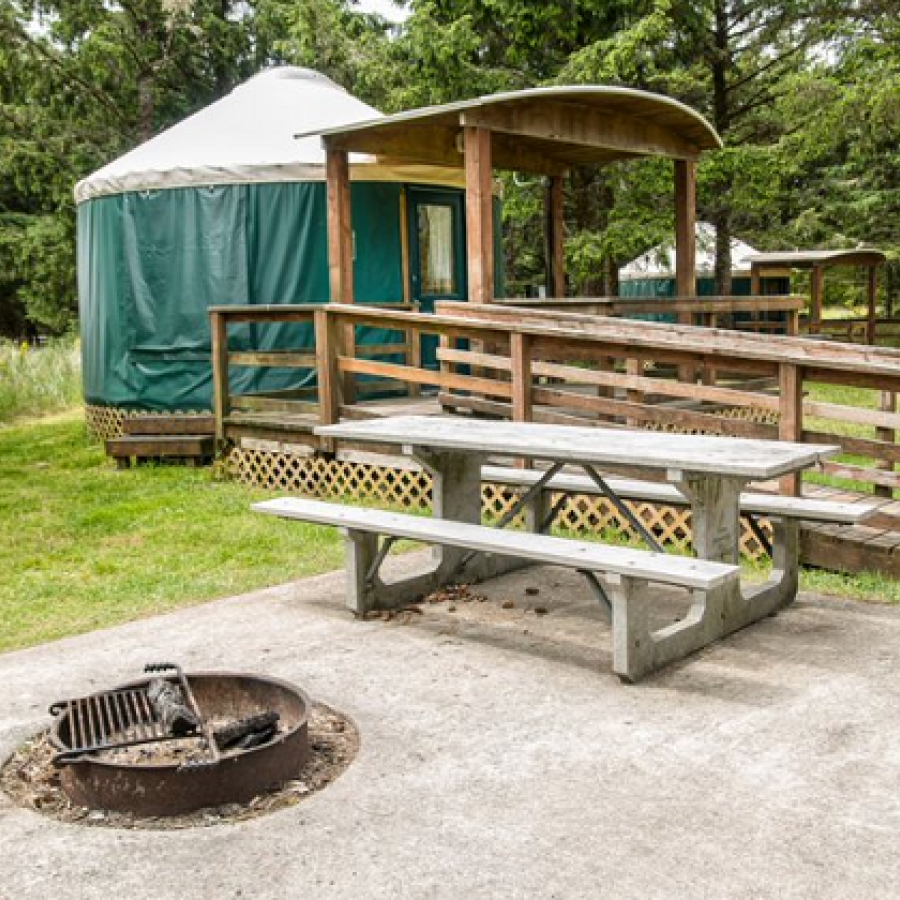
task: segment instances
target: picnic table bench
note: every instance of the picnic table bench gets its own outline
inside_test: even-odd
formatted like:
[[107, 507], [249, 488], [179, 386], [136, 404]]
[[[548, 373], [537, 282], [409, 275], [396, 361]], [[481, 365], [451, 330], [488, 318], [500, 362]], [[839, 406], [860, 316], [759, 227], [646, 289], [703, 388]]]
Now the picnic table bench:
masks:
[[[331, 438], [399, 446], [433, 474], [433, 519], [291, 498], [260, 503], [254, 508], [268, 514], [338, 526], [345, 530], [348, 551], [349, 601], [355, 613], [399, 606], [455, 580], [482, 580], [524, 564], [540, 562], [567, 566], [583, 573], [612, 618], [614, 672], [631, 682], [775, 611], [795, 599], [798, 583], [797, 519], [786, 515], [773, 520], [773, 573], [765, 584], [741, 585], [738, 546], [741, 493], [747, 483], [793, 473], [839, 451], [837, 447], [780, 442], [441, 417], [409, 416], [322, 426], [316, 433]], [[553, 517], [546, 498], [570, 476], [561, 472], [566, 465], [580, 466], [596, 489], [617, 503], [651, 548], [648, 552], [544, 535]], [[664, 473], [669, 483], [692, 509], [695, 559], [665, 554], [613, 489], [614, 481], [603, 476], [596, 467], [618, 465]], [[488, 457], [513, 455], [549, 461], [549, 469], [522, 477], [525, 493], [494, 529], [481, 525], [481, 484]], [[433, 544], [433, 564], [423, 573], [388, 585], [378, 573], [391, 545], [399, 538], [411, 538]], [[691, 592], [692, 606], [684, 619], [660, 629], [651, 629], [649, 583], [681, 587]], [[529, 532], [501, 530], [524, 509], [528, 513]]]

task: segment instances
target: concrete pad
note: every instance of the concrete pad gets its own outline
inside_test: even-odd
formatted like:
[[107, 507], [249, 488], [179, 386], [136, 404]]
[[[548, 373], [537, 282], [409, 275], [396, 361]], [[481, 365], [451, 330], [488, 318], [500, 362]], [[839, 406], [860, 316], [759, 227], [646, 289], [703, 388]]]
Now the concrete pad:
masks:
[[[361, 733], [360, 757], [336, 783], [297, 806], [253, 821], [178, 832], [122, 831], [60, 824], [0, 800], [0, 897], [152, 900], [250, 898], [612, 898], [780, 898], [895, 898], [900, 896], [900, 738], [900, 610], [806, 595], [791, 608], [634, 687], [623, 686], [609, 671], [609, 631], [577, 574], [534, 568], [499, 579], [488, 587], [489, 602], [434, 606], [392, 621], [356, 622], [343, 609], [343, 573], [336, 573], [0, 657], [0, 757], [49, 721], [45, 707], [60, 697], [106, 687], [135, 676], [144, 662], [164, 657], [197, 668], [247, 669], [288, 679], [355, 718]], [[404, 570], [416, 561], [409, 555], [396, 564]], [[661, 603], [662, 615], [675, 615], [676, 607]]]

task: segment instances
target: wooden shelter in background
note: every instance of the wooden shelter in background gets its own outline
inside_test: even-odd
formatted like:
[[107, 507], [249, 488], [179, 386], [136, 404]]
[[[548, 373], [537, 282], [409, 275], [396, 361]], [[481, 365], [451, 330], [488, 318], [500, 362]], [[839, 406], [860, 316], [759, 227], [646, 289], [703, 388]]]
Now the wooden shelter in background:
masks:
[[825, 273], [828, 268], [842, 266], [863, 268], [866, 273], [866, 294], [867, 306], [866, 329], [866, 343], [874, 344], [877, 320], [876, 307], [879, 269], [885, 264], [886, 256], [881, 250], [868, 248], [847, 250], [808, 250], [765, 252], [749, 257], [751, 268], [751, 294], [759, 293], [761, 278], [789, 274], [796, 269], [810, 271], [810, 305], [808, 326], [810, 333], [819, 333], [822, 327], [825, 290]]
[[563, 180], [573, 166], [596, 166], [641, 157], [662, 157], [674, 160], [677, 296], [695, 295], [696, 160], [704, 151], [722, 146], [716, 131], [700, 114], [672, 98], [627, 88], [598, 86], [536, 88], [410, 111], [321, 132], [327, 156], [329, 268], [332, 302], [353, 303], [353, 250], [348, 153], [368, 153], [387, 160], [460, 168], [465, 171], [468, 298], [471, 303], [491, 303], [495, 297], [495, 254], [492, 199], [495, 168], [546, 176], [550, 180], [546, 196], [549, 246], [547, 283], [553, 296], [564, 297]]

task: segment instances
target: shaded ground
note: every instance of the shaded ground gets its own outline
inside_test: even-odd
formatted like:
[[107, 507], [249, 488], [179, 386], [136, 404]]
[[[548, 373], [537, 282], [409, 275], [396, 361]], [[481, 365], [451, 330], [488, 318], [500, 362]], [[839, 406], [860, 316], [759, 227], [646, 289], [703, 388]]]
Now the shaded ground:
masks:
[[[47, 721], [47, 703], [132, 677], [146, 660], [166, 655], [190, 668], [250, 669], [297, 682], [316, 699], [349, 713], [360, 729], [360, 755], [340, 779], [302, 804], [255, 820], [185, 832], [132, 832], [58, 824], [0, 798], [1, 898], [157, 899], [196, 898], [612, 898], [896, 898], [900, 881], [900, 747], [895, 726], [900, 710], [900, 610], [806, 596], [794, 607], [635, 687], [622, 686], [609, 670], [609, 632], [577, 575], [546, 569], [516, 573], [483, 588], [487, 601], [432, 604], [389, 621], [356, 622], [342, 608], [342, 574], [335, 573], [0, 657], [0, 753], [4, 756]], [[661, 604], [661, 617], [675, 616], [676, 607]]]

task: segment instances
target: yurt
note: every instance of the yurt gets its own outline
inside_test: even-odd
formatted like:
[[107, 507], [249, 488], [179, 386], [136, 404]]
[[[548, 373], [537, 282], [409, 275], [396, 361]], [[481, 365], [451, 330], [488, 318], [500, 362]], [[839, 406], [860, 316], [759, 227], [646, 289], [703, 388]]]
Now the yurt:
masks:
[[[309, 133], [380, 115], [318, 72], [285, 66], [257, 75], [221, 99], [95, 172], [76, 186], [79, 294], [85, 392], [89, 421], [99, 421], [114, 411], [185, 411], [211, 408], [209, 305], [311, 303], [328, 302], [325, 160], [320, 138]], [[455, 279], [443, 270], [455, 263], [464, 240], [462, 171], [429, 167], [391, 166], [367, 156], [351, 156], [356, 302], [373, 304], [418, 301], [427, 309], [427, 297], [410, 290], [409, 262], [429, 271], [434, 285], [451, 284], [464, 299], [464, 271]], [[312, 336], [296, 334], [269, 328], [264, 335], [247, 330], [243, 338], [258, 347], [303, 346]], [[295, 387], [298, 373], [271, 371], [262, 377], [248, 370], [235, 389]], [[452, 239], [456, 244], [451, 253], [440, 241]]]
[[[620, 297], [675, 297], [675, 251], [674, 242], [664, 242], [638, 257], [619, 270]], [[716, 231], [713, 225], [703, 222], [697, 222], [695, 231], [696, 251], [697, 294], [707, 296], [716, 294], [715, 277], [715, 251]], [[732, 238], [730, 248], [731, 260], [732, 290], [735, 295], [748, 295], [750, 291], [750, 265], [748, 257], [758, 252], [742, 240]]]

